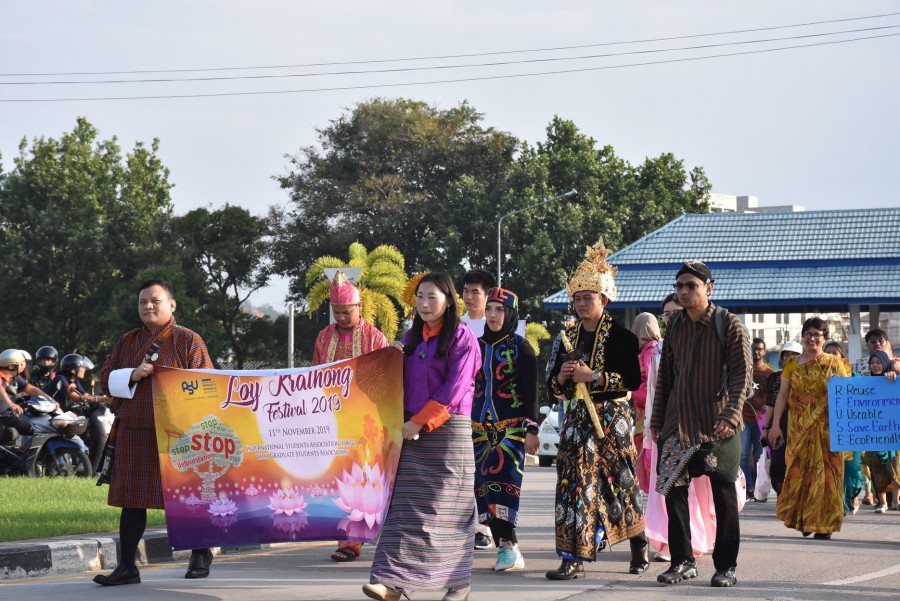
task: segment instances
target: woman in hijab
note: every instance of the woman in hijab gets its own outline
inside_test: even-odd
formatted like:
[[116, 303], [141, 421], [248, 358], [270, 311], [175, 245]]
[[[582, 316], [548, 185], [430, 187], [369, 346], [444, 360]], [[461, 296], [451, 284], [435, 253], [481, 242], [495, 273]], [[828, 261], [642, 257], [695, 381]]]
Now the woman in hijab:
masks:
[[476, 465], [475, 480], [475, 495], [479, 521], [489, 527], [498, 551], [494, 571], [524, 570], [524, 560], [517, 546], [516, 525], [526, 453], [535, 453], [538, 448], [537, 358], [534, 351], [526, 340], [516, 333], [518, 322], [518, 297], [509, 290], [496, 287], [489, 289], [485, 315], [486, 326], [479, 342], [482, 359], [481, 368], [476, 376], [472, 415], [472, 432]]
[[[641, 454], [643, 447], [643, 438], [645, 410], [648, 398], [653, 399], [659, 360], [659, 348], [658, 344], [661, 338], [661, 334], [656, 316], [650, 313], [641, 313], [636, 317], [632, 327], [632, 333], [638, 338], [640, 346], [639, 361], [641, 372], [641, 383], [639, 388], [631, 392], [631, 398], [635, 411], [635, 433], [634, 438], [636, 451]], [[649, 471], [649, 457], [644, 453], [642, 459], [646, 456], [646, 467], [642, 464], [639, 468], [638, 475], [642, 489], [647, 493], [649, 484], [646, 478]]]
[[[898, 499], [900, 495], [900, 453], [893, 451], [886, 451], [876, 452], [868, 451], [863, 454], [862, 461], [869, 469], [877, 497], [874, 510], [877, 513], [886, 513], [888, 509], [897, 510], [900, 506]], [[890, 369], [892, 362], [886, 353], [880, 350], [870, 352], [869, 363], [869, 368], [871, 376], [885, 376], [892, 384], [896, 379], [896, 373]], [[890, 491], [892, 497], [889, 505], [887, 496]]]

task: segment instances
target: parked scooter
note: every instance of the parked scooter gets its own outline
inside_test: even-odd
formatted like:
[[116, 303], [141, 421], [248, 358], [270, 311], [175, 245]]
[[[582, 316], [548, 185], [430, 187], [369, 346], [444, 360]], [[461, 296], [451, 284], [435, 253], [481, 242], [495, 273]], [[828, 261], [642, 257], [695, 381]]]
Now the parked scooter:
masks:
[[51, 401], [33, 399], [26, 402], [26, 411], [35, 430], [32, 436], [20, 436], [12, 429], [12, 436], [9, 429], [0, 435], [0, 475], [25, 475], [34, 477], [65, 476], [92, 477], [93, 469], [84, 444], [77, 436], [84, 433], [87, 428], [87, 420], [82, 416], [77, 416], [70, 412], [53, 414], [57, 405]]

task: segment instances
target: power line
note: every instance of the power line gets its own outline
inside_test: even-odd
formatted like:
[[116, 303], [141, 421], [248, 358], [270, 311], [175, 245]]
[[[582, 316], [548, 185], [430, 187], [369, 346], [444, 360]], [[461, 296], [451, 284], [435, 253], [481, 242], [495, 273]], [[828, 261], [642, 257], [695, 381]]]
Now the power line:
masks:
[[88, 76], [96, 75], [126, 75], [168, 73], [185, 73], [248, 70], [262, 70], [371, 64], [454, 59], [529, 53], [548, 52], [623, 45], [651, 43], [727, 35], [762, 32], [855, 21], [886, 18], [900, 15], [899, 12], [881, 14], [756, 28], [644, 39], [528, 49], [521, 49], [500, 51], [398, 58], [345, 61], [240, 67], [233, 66], [202, 68], [158, 69], [108, 71], [27, 73], [0, 73], [0, 77]]
[[438, 80], [376, 84], [369, 84], [288, 90], [255, 91], [185, 94], [98, 97], [13, 99], [0, 99], [0, 103], [96, 101], [176, 99], [294, 94], [383, 88], [408, 87], [412, 86], [512, 79], [608, 70], [697, 61], [703, 60], [770, 53], [782, 51], [850, 43], [860, 41], [897, 37], [900, 32], [880, 35], [819, 42], [815, 43], [710, 55], [698, 57], [687, 57], [618, 65], [579, 68], [518, 74], [483, 76]]
[[525, 64], [546, 63], [569, 61], [698, 50], [795, 40], [900, 28], [900, 24], [875, 27], [760, 39], [717, 43], [664, 49], [662, 48], [568, 57], [552, 57], [482, 63], [441, 65], [379, 69], [311, 73], [223, 76], [187, 78], [170, 78], [84, 81], [70, 80], [48, 81], [24, 81], [0, 82], [0, 86], [45, 85], [105, 85], [114, 84], [200, 82], [281, 79], [395, 73], [506, 66]]

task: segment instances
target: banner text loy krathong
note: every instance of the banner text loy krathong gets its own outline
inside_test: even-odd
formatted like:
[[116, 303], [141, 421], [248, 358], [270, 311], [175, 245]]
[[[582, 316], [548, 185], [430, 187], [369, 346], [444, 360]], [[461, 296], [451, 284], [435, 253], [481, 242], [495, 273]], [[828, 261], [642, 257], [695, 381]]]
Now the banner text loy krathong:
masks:
[[[340, 411], [341, 399], [346, 399], [350, 393], [350, 384], [353, 378], [353, 368], [339, 366], [288, 374], [281, 374], [267, 380], [268, 396], [276, 400], [264, 404], [263, 408], [269, 416], [269, 422], [310, 413]], [[238, 374], [229, 376], [227, 396], [220, 406], [223, 410], [231, 405], [248, 408], [255, 413], [259, 408], [264, 382], [257, 379], [244, 382]], [[299, 398], [295, 403], [289, 402], [303, 393], [312, 390], [321, 390], [340, 386], [340, 395], [334, 394]]]

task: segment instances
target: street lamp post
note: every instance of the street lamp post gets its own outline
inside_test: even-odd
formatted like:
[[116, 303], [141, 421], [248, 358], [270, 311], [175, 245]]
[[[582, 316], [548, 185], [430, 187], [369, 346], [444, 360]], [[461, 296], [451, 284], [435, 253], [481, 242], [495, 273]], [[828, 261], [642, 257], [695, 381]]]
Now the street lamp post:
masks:
[[514, 211], [500, 217], [498, 221], [497, 232], [497, 286], [501, 287], [501, 268], [502, 264], [501, 241], [501, 228], [503, 220], [511, 216], [522, 212], [548, 203], [554, 201], [575, 196], [577, 192], [573, 189], [563, 194], [546, 199], [542, 201]]

